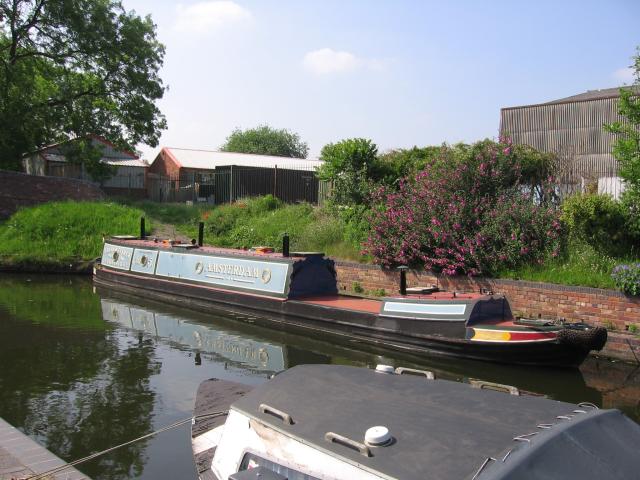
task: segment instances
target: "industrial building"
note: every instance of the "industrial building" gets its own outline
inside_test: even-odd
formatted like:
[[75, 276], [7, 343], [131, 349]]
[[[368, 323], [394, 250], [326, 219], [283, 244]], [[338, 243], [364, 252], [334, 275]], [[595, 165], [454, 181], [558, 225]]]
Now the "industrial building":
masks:
[[514, 144], [525, 144], [542, 151], [556, 154], [558, 163], [556, 170], [562, 193], [591, 190], [610, 194], [617, 198], [625, 187], [618, 175], [619, 167], [611, 152], [616, 137], [605, 131], [603, 125], [615, 122], [626, 122], [625, 118], [618, 114], [618, 105], [620, 93], [619, 87], [589, 91], [573, 96], [539, 104], [501, 108], [500, 138], [510, 138]]

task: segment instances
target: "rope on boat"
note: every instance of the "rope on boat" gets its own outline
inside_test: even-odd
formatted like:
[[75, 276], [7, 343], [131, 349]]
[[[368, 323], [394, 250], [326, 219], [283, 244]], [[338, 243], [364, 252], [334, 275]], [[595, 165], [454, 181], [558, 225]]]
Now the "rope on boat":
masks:
[[195, 422], [195, 420], [203, 418], [213, 418], [226, 415], [229, 411], [222, 411], [212, 413], [193, 416], [180, 420], [157, 430], [139, 437], [126, 442], [92, 454], [65, 464], [47, 471], [28, 477], [27, 480], [39, 480], [47, 478], [49, 475], [53, 475], [61, 472], [69, 468], [93, 459], [123, 447], [151, 437], [155, 435], [186, 424]]

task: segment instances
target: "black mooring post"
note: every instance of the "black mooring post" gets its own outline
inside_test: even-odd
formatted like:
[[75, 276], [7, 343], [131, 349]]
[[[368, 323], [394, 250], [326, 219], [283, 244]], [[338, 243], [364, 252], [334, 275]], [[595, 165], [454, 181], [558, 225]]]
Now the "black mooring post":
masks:
[[289, 237], [288, 233], [283, 234], [282, 247], [282, 253], [283, 257], [288, 257], [290, 256], [289, 247]]
[[401, 295], [406, 295], [407, 291], [407, 284], [406, 273], [409, 267], [405, 266], [400, 266], [396, 268], [400, 271], [400, 287], [399, 291]]
[[140, 239], [145, 239], [145, 217], [141, 217], [140, 220]]
[[199, 222], [198, 237], [198, 246], [203, 246], [204, 228], [204, 222]]

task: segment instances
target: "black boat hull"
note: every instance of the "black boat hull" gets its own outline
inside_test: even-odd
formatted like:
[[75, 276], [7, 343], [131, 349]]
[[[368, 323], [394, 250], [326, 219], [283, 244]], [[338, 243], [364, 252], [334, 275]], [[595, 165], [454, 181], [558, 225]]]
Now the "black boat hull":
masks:
[[[556, 367], [578, 367], [589, 354], [589, 350], [560, 342], [506, 343], [480, 342], [448, 337], [431, 333], [423, 327], [430, 322], [382, 317], [374, 313], [328, 307], [297, 300], [289, 300], [251, 295], [199, 286], [174, 280], [166, 280], [150, 276], [116, 272], [98, 265], [95, 272], [94, 281], [96, 285], [205, 312], [215, 309], [237, 312], [250, 312], [259, 316], [249, 319], [253, 323], [260, 323], [273, 327], [291, 329], [306, 332], [317, 332], [370, 343], [389, 349], [417, 354], [455, 357], [509, 364]], [[422, 330], [416, 329], [417, 324], [422, 326]]]

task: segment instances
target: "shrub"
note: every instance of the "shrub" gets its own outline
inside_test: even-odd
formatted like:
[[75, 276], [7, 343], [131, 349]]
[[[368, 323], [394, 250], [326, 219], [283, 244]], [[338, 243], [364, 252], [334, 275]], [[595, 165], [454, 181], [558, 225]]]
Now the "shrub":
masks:
[[615, 267], [612, 272], [612, 277], [616, 286], [622, 291], [629, 295], [640, 296], [640, 263], [633, 264], [622, 264]]
[[534, 199], [522, 182], [521, 167], [510, 144], [487, 141], [443, 151], [443, 156], [430, 162], [426, 168], [411, 179], [401, 181], [397, 192], [381, 188], [376, 192], [377, 205], [371, 213], [371, 232], [366, 244], [366, 250], [380, 263], [390, 267], [397, 264], [420, 266], [450, 275], [461, 273], [472, 275], [493, 273], [500, 267], [512, 267], [528, 262], [541, 262], [546, 254], [558, 255], [561, 244], [561, 225], [557, 209], [552, 205], [542, 204], [539, 198]]
[[627, 221], [627, 215], [624, 206], [609, 195], [595, 194], [577, 194], [566, 199], [562, 206], [562, 221], [566, 224], [570, 236], [574, 239], [584, 241], [599, 250], [606, 252], [622, 252], [628, 249], [632, 241], [626, 227]]

